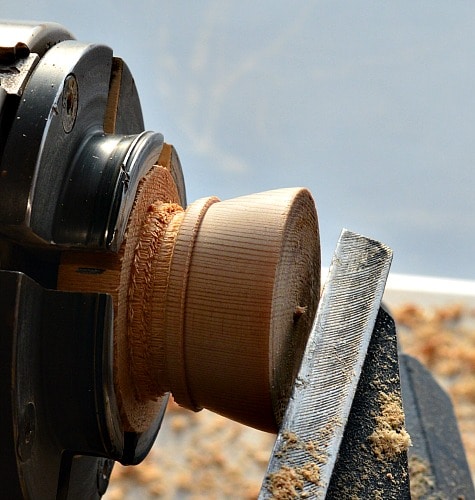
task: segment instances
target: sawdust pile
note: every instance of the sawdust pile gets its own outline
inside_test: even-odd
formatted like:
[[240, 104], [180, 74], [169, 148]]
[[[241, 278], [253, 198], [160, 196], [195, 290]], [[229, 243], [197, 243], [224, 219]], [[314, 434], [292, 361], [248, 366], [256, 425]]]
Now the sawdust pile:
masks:
[[278, 470], [269, 474], [266, 479], [268, 491], [270, 492], [274, 500], [287, 500], [308, 498], [308, 493], [303, 491], [306, 481], [318, 486], [320, 483], [320, 465], [326, 463], [327, 457], [319, 451], [316, 443], [312, 441], [306, 441], [299, 438], [294, 432], [285, 431], [282, 433], [283, 441], [281, 449], [277, 456], [285, 458], [287, 453], [297, 449], [305, 453], [307, 457], [307, 461], [302, 466], [284, 465]]
[[374, 417], [376, 421], [376, 428], [369, 437], [373, 451], [379, 460], [392, 459], [408, 449], [411, 444], [411, 439], [404, 427], [404, 413], [402, 407], [402, 402], [398, 394], [379, 392], [380, 413]]
[[304, 486], [304, 482], [302, 477], [294, 467], [283, 466], [280, 470], [270, 475], [270, 490], [275, 500], [289, 500], [298, 498]]
[[412, 305], [408, 305], [392, 311], [398, 327], [398, 332], [402, 347], [405, 352], [419, 359], [432, 373], [443, 388], [447, 391], [453, 402], [468, 461], [473, 475], [475, 475], [475, 309], [470, 309], [457, 305], [427, 310]]
[[306, 462], [303, 466], [299, 467], [282, 466], [277, 472], [270, 474], [269, 480], [270, 486], [269, 488], [274, 500], [290, 500], [294, 499], [305, 498], [304, 493], [302, 493], [304, 486], [304, 482], [307, 481], [318, 485], [320, 481], [320, 470], [318, 465], [314, 462]]

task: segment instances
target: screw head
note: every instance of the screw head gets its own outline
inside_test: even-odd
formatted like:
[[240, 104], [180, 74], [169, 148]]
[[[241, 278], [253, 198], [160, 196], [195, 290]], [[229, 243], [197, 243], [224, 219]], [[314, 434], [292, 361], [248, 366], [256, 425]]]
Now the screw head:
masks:
[[78, 84], [75, 75], [71, 74], [66, 77], [64, 83], [62, 101], [62, 107], [61, 111], [63, 130], [67, 133], [71, 132], [74, 126], [76, 120], [78, 108]]

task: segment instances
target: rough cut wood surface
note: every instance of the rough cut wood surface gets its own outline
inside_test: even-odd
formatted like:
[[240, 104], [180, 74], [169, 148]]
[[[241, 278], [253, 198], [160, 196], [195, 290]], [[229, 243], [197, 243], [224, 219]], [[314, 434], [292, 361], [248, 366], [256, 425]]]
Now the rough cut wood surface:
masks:
[[[129, 322], [130, 312], [128, 307], [131, 288], [131, 277], [132, 265], [136, 256], [136, 251], [142, 232], [142, 224], [151, 205], [158, 199], [177, 204], [180, 200], [177, 189], [168, 169], [160, 166], [154, 166], [140, 182], [132, 212], [130, 217], [124, 242], [118, 254], [99, 252], [68, 251], [63, 254], [58, 277], [58, 289], [64, 290], [90, 292], [104, 292], [112, 295], [114, 303], [114, 381], [124, 429], [128, 431], [142, 432], [150, 426], [161, 404], [160, 398], [146, 399], [140, 397], [132, 371], [133, 365], [129, 335]], [[138, 315], [143, 311], [137, 310]]]

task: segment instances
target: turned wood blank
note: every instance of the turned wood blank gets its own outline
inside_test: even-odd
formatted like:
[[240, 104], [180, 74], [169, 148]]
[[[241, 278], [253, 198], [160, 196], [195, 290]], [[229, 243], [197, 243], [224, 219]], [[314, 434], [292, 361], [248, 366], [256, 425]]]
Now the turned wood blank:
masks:
[[[113, 296], [115, 307], [115, 383], [125, 429], [141, 432], [149, 426], [157, 410], [157, 400], [169, 390], [179, 404], [193, 410], [206, 408], [251, 426], [268, 431], [276, 431], [284, 411], [312, 323], [319, 297], [320, 285], [320, 253], [317, 217], [314, 202], [309, 192], [302, 188], [281, 189], [223, 201], [213, 197], [199, 200], [184, 210], [178, 205], [178, 196], [171, 177], [163, 167], [154, 167], [139, 188], [124, 244], [118, 255], [70, 251], [63, 255], [58, 284], [60, 289], [107, 292]], [[101, 274], [88, 274], [80, 271], [89, 267], [102, 269]]]

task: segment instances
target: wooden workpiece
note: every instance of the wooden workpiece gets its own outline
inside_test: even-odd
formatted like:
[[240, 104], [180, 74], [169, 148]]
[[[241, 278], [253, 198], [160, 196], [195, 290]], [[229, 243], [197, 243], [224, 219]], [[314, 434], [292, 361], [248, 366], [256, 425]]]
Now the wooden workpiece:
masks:
[[118, 254], [71, 251], [63, 253], [57, 288], [64, 290], [106, 292], [112, 295], [115, 309], [114, 378], [124, 429], [141, 433], [152, 423], [160, 405], [160, 397], [170, 391], [178, 403], [193, 410], [206, 408], [251, 426], [271, 432], [277, 430], [298, 368], [318, 302], [320, 286], [320, 253], [317, 217], [313, 200], [309, 192], [301, 188], [283, 189], [222, 201], [214, 197], [199, 200], [184, 210], [179, 206], [178, 191], [167, 166], [160, 166], [160, 160], [140, 182], [123, 245]]

